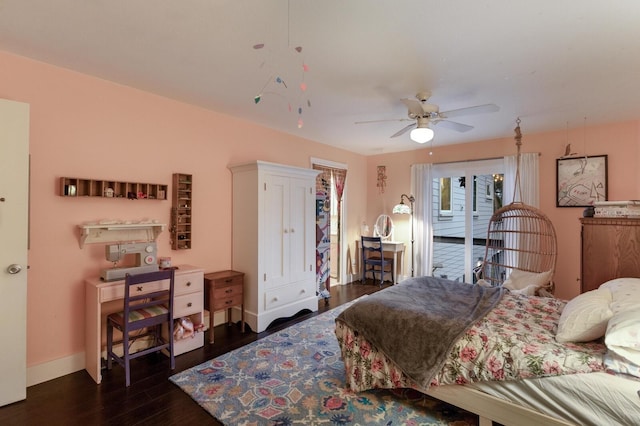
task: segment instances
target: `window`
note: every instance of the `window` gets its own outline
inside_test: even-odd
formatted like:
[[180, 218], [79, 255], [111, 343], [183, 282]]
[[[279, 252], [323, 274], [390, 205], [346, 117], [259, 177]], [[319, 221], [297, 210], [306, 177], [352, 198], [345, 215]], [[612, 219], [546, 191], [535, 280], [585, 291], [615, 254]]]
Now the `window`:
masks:
[[444, 177], [440, 179], [440, 192], [439, 215], [452, 215], [452, 198], [451, 177]]
[[474, 277], [473, 270], [477, 265], [478, 259], [484, 259], [488, 223], [495, 209], [494, 197], [487, 198], [487, 185], [490, 185], [489, 191], [493, 190], [494, 195], [500, 192], [494, 184], [494, 175], [500, 176], [504, 171], [504, 159], [492, 159], [434, 165], [432, 172], [432, 227], [433, 231], [432, 250], [432, 264], [438, 267], [431, 272], [435, 275], [472, 284]]

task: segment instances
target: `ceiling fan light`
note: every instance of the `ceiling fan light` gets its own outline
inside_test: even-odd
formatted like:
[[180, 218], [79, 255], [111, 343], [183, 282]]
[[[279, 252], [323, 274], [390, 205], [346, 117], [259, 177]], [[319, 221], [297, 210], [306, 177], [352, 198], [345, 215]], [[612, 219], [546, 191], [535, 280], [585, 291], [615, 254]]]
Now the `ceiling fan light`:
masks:
[[433, 139], [434, 135], [434, 131], [427, 127], [419, 127], [412, 130], [410, 134], [410, 138], [415, 142], [420, 143], [425, 143]]

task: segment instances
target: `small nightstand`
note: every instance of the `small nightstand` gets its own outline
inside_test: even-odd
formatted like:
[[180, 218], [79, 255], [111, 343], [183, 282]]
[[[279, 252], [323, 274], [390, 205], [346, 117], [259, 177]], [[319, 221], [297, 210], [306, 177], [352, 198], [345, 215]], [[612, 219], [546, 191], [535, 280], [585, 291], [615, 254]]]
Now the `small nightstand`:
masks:
[[214, 343], [214, 312], [227, 309], [227, 319], [230, 326], [232, 323], [231, 308], [240, 306], [241, 312], [241, 332], [245, 333], [244, 302], [243, 289], [244, 277], [244, 273], [231, 270], [226, 270], [205, 274], [204, 280], [207, 287], [208, 303], [210, 322], [210, 343]]

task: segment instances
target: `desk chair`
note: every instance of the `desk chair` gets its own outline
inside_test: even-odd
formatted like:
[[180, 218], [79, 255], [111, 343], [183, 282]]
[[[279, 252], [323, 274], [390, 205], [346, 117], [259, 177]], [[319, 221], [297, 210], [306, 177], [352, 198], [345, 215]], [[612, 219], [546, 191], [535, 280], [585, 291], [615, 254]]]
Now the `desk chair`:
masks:
[[[167, 349], [169, 353], [171, 369], [175, 369], [175, 363], [173, 345], [173, 310], [174, 288], [174, 270], [159, 271], [132, 275], [127, 274], [125, 278], [125, 287], [124, 310], [107, 316], [107, 370], [111, 369], [113, 359], [125, 368], [126, 386], [130, 386], [130, 360], [147, 354]], [[137, 339], [153, 335], [153, 346], [130, 354], [131, 346]], [[115, 354], [113, 350], [114, 341], [113, 339], [114, 327], [122, 332], [122, 340], [114, 343], [122, 343], [122, 357]], [[146, 285], [151, 291], [144, 291], [144, 283], [153, 283], [162, 280], [169, 280], [169, 288], [161, 288], [159, 283]], [[167, 337], [163, 337], [162, 326], [166, 322], [168, 329]]]
[[390, 265], [391, 277], [392, 277], [391, 281], [395, 283], [394, 273], [395, 265], [393, 265], [393, 260], [384, 258], [384, 256], [381, 237], [369, 237], [361, 236], [362, 260], [362, 282], [365, 282], [367, 272], [372, 272], [374, 281], [376, 279], [375, 275], [377, 268], [379, 268], [380, 274], [380, 286], [382, 286], [384, 279], [385, 268]]

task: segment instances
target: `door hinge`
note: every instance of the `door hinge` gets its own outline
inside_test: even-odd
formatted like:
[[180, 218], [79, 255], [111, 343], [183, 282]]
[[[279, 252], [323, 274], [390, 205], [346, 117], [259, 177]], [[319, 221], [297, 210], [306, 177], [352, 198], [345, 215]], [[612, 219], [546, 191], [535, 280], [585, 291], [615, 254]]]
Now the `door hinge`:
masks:
[[268, 190], [267, 189], [267, 186], [265, 181], [264, 183], [264, 191]]
[[266, 273], [265, 272], [263, 279], [266, 283], [267, 280]]

